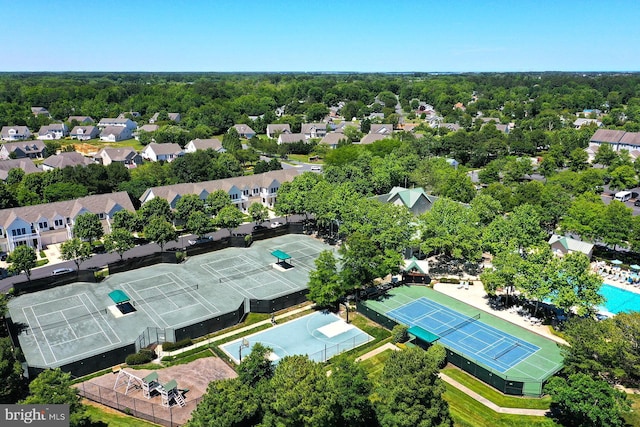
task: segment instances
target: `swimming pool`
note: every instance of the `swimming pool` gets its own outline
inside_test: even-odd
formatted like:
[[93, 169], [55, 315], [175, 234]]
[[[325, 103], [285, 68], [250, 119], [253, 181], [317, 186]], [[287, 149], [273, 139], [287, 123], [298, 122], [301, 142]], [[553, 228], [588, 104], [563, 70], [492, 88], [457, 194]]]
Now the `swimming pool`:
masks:
[[621, 312], [640, 311], [640, 294], [623, 289], [604, 283], [603, 283], [600, 289], [599, 294], [605, 298], [604, 306], [599, 307], [613, 314], [617, 314]]

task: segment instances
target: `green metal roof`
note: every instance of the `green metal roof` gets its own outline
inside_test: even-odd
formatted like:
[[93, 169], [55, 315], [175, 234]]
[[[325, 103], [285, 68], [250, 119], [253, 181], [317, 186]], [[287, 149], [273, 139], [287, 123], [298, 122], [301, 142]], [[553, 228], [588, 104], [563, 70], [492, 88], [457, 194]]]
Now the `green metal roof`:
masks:
[[427, 331], [420, 327], [416, 326], [413, 326], [408, 329], [408, 333], [414, 336], [419, 339], [430, 344], [436, 341], [440, 338], [439, 336]]
[[118, 304], [130, 301], [130, 299], [126, 293], [124, 291], [120, 290], [114, 290], [108, 294], [115, 304]]
[[172, 389], [177, 389], [177, 381], [174, 379], [163, 385], [163, 388], [167, 391], [174, 390]]
[[143, 378], [143, 382], [148, 383], [157, 382], [158, 380], [158, 376], [157, 372], [153, 371], [148, 375]]
[[291, 256], [284, 252], [280, 250], [276, 250], [271, 253], [271, 255], [272, 255], [280, 260], [284, 260], [292, 258], [291, 257]]

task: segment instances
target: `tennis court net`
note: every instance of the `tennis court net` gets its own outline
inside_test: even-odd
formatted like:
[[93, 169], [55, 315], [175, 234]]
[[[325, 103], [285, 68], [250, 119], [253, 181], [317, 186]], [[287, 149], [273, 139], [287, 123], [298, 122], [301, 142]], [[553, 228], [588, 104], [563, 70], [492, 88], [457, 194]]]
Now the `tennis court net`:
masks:
[[442, 337], [446, 336], [463, 327], [478, 320], [480, 317], [480, 313], [478, 313], [478, 314], [465, 320], [454, 326], [442, 332], [437, 334], [441, 337]]
[[505, 355], [516, 348], [520, 346], [520, 343], [516, 342], [514, 344], [497, 354], [492, 358], [495, 360]]

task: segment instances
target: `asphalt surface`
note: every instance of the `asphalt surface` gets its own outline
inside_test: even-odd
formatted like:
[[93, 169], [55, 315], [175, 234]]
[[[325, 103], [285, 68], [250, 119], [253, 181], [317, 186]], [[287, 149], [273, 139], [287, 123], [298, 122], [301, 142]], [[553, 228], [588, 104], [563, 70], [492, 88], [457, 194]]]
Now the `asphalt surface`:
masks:
[[[103, 267], [112, 262], [118, 261], [121, 257], [116, 253], [106, 253], [102, 254], [95, 254], [89, 259], [80, 264], [80, 269], [87, 269], [99, 267]], [[67, 261], [44, 266], [31, 270], [31, 279], [47, 277], [51, 276], [53, 270], [66, 267], [76, 269], [74, 261]], [[125, 252], [123, 258], [126, 259], [148, 255], [160, 251], [160, 246], [154, 243], [147, 243], [149, 244], [139, 245]], [[179, 249], [189, 246], [189, 240], [195, 240], [197, 236], [190, 234], [186, 234], [179, 237], [177, 241], [170, 242], [164, 245], [164, 250]], [[6, 293], [15, 283], [26, 281], [25, 273], [0, 279], [0, 292]], [[255, 223], [246, 223], [231, 231], [234, 234], [251, 234]], [[215, 240], [218, 240], [229, 236], [229, 231], [224, 228], [213, 233], [207, 234]], [[264, 222], [261, 225], [268, 227], [275, 222], [286, 223], [286, 219], [282, 217], [277, 217]], [[288, 218], [289, 222], [294, 222], [303, 220], [305, 216], [295, 215]]]

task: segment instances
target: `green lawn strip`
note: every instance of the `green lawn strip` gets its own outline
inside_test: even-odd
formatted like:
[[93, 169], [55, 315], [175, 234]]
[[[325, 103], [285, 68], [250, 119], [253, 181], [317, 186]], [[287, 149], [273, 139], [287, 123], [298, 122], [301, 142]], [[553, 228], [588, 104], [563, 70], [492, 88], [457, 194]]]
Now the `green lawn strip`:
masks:
[[626, 423], [630, 426], [640, 426], [640, 395], [634, 394], [626, 394], [631, 404], [631, 412], [624, 417]]
[[394, 350], [386, 350], [378, 354], [362, 361], [358, 363], [360, 363], [368, 373], [370, 379], [375, 383], [381, 374], [383, 369], [386, 362], [390, 357]]
[[459, 427], [527, 427], [531, 426], [554, 427], [560, 426], [550, 418], [542, 417], [505, 414], [499, 414], [478, 402], [461, 391], [446, 383], [446, 391], [444, 395], [445, 400], [449, 403], [450, 412], [454, 421], [454, 426]]
[[156, 424], [150, 423], [141, 419], [130, 416], [111, 410], [108, 411], [104, 410], [98, 406], [88, 404], [85, 405], [87, 414], [91, 417], [92, 425], [100, 425], [101, 422], [110, 427], [128, 427], [132, 426], [153, 427], [158, 425]]
[[463, 385], [501, 407], [512, 408], [537, 409], [547, 410], [550, 406], [551, 400], [551, 396], [546, 396], [542, 398], [527, 398], [504, 395], [493, 388], [474, 378], [458, 368], [448, 366], [441, 370], [442, 372]]

